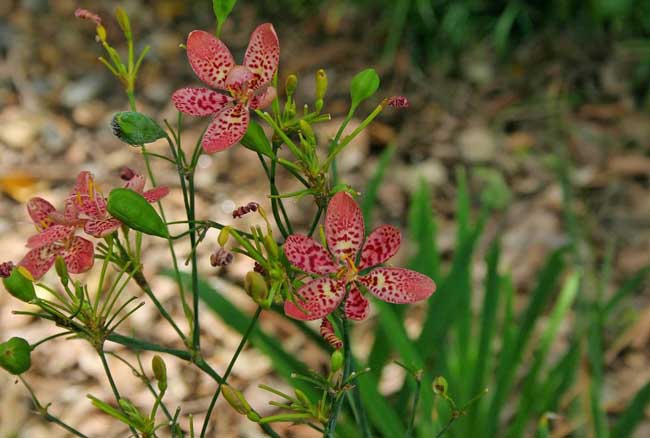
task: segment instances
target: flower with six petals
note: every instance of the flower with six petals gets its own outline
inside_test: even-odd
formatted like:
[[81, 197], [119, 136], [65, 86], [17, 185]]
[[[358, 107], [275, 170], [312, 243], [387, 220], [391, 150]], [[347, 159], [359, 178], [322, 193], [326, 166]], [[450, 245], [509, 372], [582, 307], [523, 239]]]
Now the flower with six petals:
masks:
[[[304, 235], [295, 234], [288, 237], [284, 245], [284, 250], [288, 260], [302, 271], [319, 276], [301, 287], [296, 293], [295, 302], [287, 300], [284, 306], [285, 313], [292, 318], [303, 320], [313, 320], [325, 317], [337, 308], [345, 297], [344, 309], [347, 319], [362, 320], [367, 316], [369, 303], [361, 291], [367, 290], [381, 300], [398, 304], [411, 303], [426, 299], [435, 291], [435, 284], [429, 277], [409, 269], [388, 267], [379, 267], [396, 253], [399, 248], [401, 237], [399, 230], [391, 225], [383, 225], [374, 230], [365, 240], [365, 226], [360, 208], [351, 196], [345, 193], [338, 193], [329, 201], [325, 222], [325, 231], [328, 250], [316, 241]], [[346, 299], [346, 289], [349, 285], [349, 291]]]
[[202, 138], [202, 147], [206, 153], [215, 153], [228, 148], [239, 141], [245, 135], [249, 122], [249, 109], [265, 108], [276, 98], [276, 89], [269, 85], [277, 69], [279, 61], [279, 41], [272, 24], [266, 23], [257, 27], [252, 34], [244, 58], [243, 65], [236, 65], [233, 56], [223, 42], [208, 32], [197, 30], [190, 32], [187, 41], [187, 53], [190, 64], [196, 75], [206, 84], [214, 88], [230, 92], [230, 96], [205, 88], [183, 88], [174, 92], [172, 99], [177, 109], [184, 113], [195, 116], [215, 115]]

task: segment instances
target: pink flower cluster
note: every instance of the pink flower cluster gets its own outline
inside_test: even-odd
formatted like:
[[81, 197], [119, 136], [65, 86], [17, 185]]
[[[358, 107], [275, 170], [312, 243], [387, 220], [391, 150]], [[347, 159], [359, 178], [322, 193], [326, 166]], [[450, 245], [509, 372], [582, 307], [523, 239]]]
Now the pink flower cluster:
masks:
[[[94, 247], [91, 241], [76, 235], [78, 229], [82, 229], [88, 235], [98, 238], [106, 236], [117, 230], [121, 225], [120, 221], [110, 216], [106, 208], [107, 200], [98, 189], [91, 173], [83, 170], [77, 177], [75, 185], [64, 202], [64, 211], [59, 211], [48, 201], [39, 197], [31, 198], [27, 204], [27, 210], [38, 232], [29, 238], [26, 245], [29, 250], [19, 264], [27, 269], [35, 279], [41, 278], [52, 266], [58, 256], [63, 258], [70, 273], [83, 273], [92, 267], [94, 260]], [[144, 192], [146, 178], [142, 175], [132, 172], [124, 186], [141, 194], [150, 202], [156, 202], [168, 193], [167, 187], [160, 187]]]

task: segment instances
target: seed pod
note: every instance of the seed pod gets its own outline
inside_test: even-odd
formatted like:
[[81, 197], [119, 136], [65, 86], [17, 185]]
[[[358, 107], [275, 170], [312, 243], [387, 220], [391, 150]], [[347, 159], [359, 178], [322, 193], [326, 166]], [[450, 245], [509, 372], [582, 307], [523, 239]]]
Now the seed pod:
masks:
[[62, 256], [57, 256], [55, 260], [55, 270], [61, 281], [62, 285], [67, 286], [69, 281], [69, 277], [67, 267], [64, 260]]
[[351, 107], [355, 110], [359, 105], [360, 103], [374, 95], [378, 88], [380, 83], [379, 77], [374, 69], [370, 68], [359, 72], [352, 80], [350, 85]]
[[155, 355], [152, 360], [152, 369], [155, 377], [158, 383], [158, 387], [161, 392], [165, 391], [167, 388], [167, 372], [166, 365], [163, 359], [159, 355]]
[[98, 24], [96, 28], [96, 32], [98, 39], [102, 42], [106, 42], [107, 34], [105, 27], [101, 24]]
[[330, 369], [333, 374], [341, 369], [342, 369], [344, 362], [344, 358], [343, 353], [339, 350], [335, 350], [332, 354], [330, 362]]
[[245, 278], [244, 287], [245, 291], [251, 296], [256, 303], [260, 304], [268, 298], [268, 287], [264, 278], [261, 274], [255, 271], [251, 271], [246, 274]]
[[146, 234], [167, 238], [168, 234], [166, 227], [164, 223], [156, 211], [143, 196], [130, 189], [122, 188], [118, 188], [111, 191], [108, 198], [107, 209], [110, 214], [128, 227]]
[[234, 410], [243, 415], [245, 415], [252, 411], [252, 409], [246, 400], [241, 392], [231, 387], [230, 385], [225, 384], [221, 386], [223, 395], [226, 400]]
[[2, 279], [3, 284], [6, 289], [11, 295], [20, 300], [25, 302], [29, 302], [36, 299], [35, 291], [31, 275], [27, 269], [21, 266], [19, 266], [11, 270], [10, 276]]
[[228, 226], [225, 226], [220, 232], [217, 239], [220, 246], [225, 246], [229, 238], [230, 234], [230, 229], [232, 229]]
[[304, 407], [310, 409], [312, 405], [311, 400], [307, 397], [305, 393], [299, 389], [294, 389], [294, 390], [296, 397]]
[[268, 234], [264, 236], [264, 245], [268, 253], [271, 258], [276, 259], [279, 257], [279, 249], [277, 244], [272, 235]]
[[313, 129], [312, 128], [310, 124], [305, 121], [301, 119], [299, 122], [300, 128], [302, 133], [305, 138], [309, 143], [309, 144], [314, 145], [316, 144], [316, 140]]
[[114, 135], [124, 142], [131, 145], [136, 146], [153, 142], [166, 136], [165, 131], [152, 119], [139, 112], [118, 112], [113, 118], [111, 124]]
[[29, 369], [31, 365], [31, 359], [30, 355], [31, 351], [31, 346], [24, 338], [14, 337], [0, 345], [0, 366], [12, 374], [17, 375], [21, 374]]

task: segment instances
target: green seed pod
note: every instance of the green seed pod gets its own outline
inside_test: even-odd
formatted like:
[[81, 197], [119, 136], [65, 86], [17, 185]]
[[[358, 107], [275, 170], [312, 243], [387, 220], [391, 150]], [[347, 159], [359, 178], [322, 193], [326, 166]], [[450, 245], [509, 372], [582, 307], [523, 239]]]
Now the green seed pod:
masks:
[[61, 256], [57, 256], [55, 262], [55, 269], [61, 281], [61, 283], [66, 287], [69, 281], [69, 277], [67, 267], [65, 263], [65, 261]]
[[231, 227], [227, 226], [222, 229], [221, 230], [218, 236], [218, 243], [221, 247], [225, 246], [230, 236], [230, 231]]
[[315, 145], [316, 144], [316, 140], [314, 132], [310, 124], [305, 121], [302, 118], [299, 122], [300, 128], [302, 133], [305, 138], [311, 145]]
[[234, 410], [243, 415], [245, 415], [253, 411], [252, 409], [246, 400], [241, 392], [231, 387], [230, 385], [225, 384], [221, 386], [223, 395], [226, 400]]
[[448, 384], [446, 380], [443, 376], [439, 376], [434, 379], [432, 384], [434, 393], [438, 395], [445, 396], [447, 393], [448, 388]]
[[331, 372], [334, 373], [342, 369], [344, 362], [344, 358], [343, 353], [339, 350], [335, 350], [332, 354], [331, 356], [330, 365]]
[[163, 359], [159, 355], [155, 355], [152, 360], [152, 369], [155, 377], [158, 383], [158, 387], [161, 392], [167, 390], [167, 372], [166, 365]]
[[328, 81], [326, 73], [324, 69], [319, 69], [316, 73], [315, 81], [316, 83], [316, 100], [322, 100], [326, 93], [328, 85]]
[[295, 92], [297, 85], [298, 80], [296, 75], [294, 74], [290, 74], [287, 78], [285, 84], [285, 88], [287, 97], [291, 97]]
[[350, 87], [351, 103], [352, 108], [356, 108], [360, 103], [374, 95], [380, 85], [380, 81], [379, 77], [374, 69], [370, 68], [359, 73], [352, 79]]
[[165, 131], [153, 120], [147, 116], [138, 112], [121, 112], [114, 115], [111, 125], [114, 135], [124, 142], [131, 145], [136, 146], [153, 142], [166, 136]]
[[14, 337], [0, 345], [0, 366], [12, 374], [17, 375], [21, 374], [29, 369], [31, 365], [31, 359], [30, 355], [31, 351], [31, 346], [24, 338]]
[[295, 389], [294, 391], [297, 399], [299, 400], [303, 407], [310, 409], [311, 409], [312, 405], [311, 400], [307, 397], [305, 393], [299, 389]]
[[253, 299], [256, 303], [261, 304], [268, 298], [268, 287], [264, 278], [261, 274], [255, 271], [251, 271], [246, 274], [245, 278], [244, 287], [246, 291]]
[[128, 227], [146, 234], [167, 238], [168, 236], [167, 229], [164, 223], [156, 211], [143, 196], [130, 189], [122, 188], [118, 188], [111, 191], [108, 198], [107, 209], [110, 214]]
[[25, 302], [29, 302], [36, 299], [35, 291], [31, 275], [27, 269], [21, 266], [18, 266], [12, 269], [10, 276], [2, 279], [3, 284], [6, 289], [11, 295], [20, 300]]
[[271, 258], [276, 259], [279, 257], [279, 248], [272, 235], [268, 234], [264, 236], [264, 245], [268, 253]]

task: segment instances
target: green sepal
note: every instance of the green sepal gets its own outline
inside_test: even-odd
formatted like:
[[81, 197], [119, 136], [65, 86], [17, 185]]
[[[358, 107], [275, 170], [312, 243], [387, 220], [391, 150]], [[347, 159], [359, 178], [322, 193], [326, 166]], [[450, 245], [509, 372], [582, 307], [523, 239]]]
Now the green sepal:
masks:
[[165, 131], [151, 118], [139, 112], [127, 112], [116, 113], [111, 123], [113, 134], [122, 141], [130, 145], [135, 146], [151, 143], [166, 136]]
[[168, 234], [167, 229], [165, 224], [153, 206], [140, 194], [132, 190], [125, 188], [116, 188], [109, 194], [107, 206], [108, 212], [114, 217], [130, 228], [151, 235], [167, 238]]

